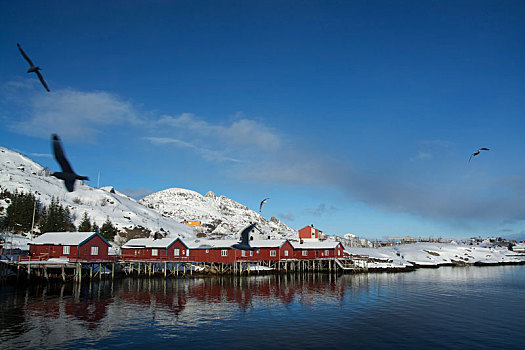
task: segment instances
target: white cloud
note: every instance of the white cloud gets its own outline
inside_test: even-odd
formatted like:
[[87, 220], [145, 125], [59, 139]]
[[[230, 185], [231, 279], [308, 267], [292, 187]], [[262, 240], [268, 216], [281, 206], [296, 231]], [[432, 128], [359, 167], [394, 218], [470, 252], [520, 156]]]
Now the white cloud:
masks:
[[192, 136], [197, 136], [213, 138], [224, 144], [242, 146], [252, 146], [265, 151], [276, 151], [282, 145], [281, 136], [274, 130], [257, 121], [245, 118], [236, 120], [227, 125], [217, 124], [210, 123], [198, 118], [194, 115], [189, 113], [184, 113], [177, 117], [167, 116], [163, 116], [156, 124], [163, 126], [170, 126], [178, 129], [183, 128], [184, 130], [191, 131]]
[[419, 151], [417, 155], [417, 156], [412, 157], [411, 160], [425, 160], [432, 159], [433, 157], [433, 155], [431, 153]]
[[100, 128], [104, 126], [124, 124], [136, 125], [142, 123], [137, 110], [132, 104], [111, 93], [101, 91], [97, 92], [85, 92], [72, 89], [53, 90], [49, 93], [38, 90], [31, 85], [14, 82], [10, 82], [3, 87], [3, 102], [10, 105], [11, 112], [4, 112], [4, 117], [7, 121], [10, 129], [16, 132], [31, 136], [46, 137], [53, 133], [72, 138], [92, 139], [98, 133]]
[[217, 150], [212, 150], [197, 146], [192, 143], [173, 138], [161, 137], [143, 137], [143, 139], [149, 141], [153, 144], [158, 145], [174, 144], [178, 146], [191, 149], [195, 151], [201, 155], [205, 159], [210, 160], [221, 161], [240, 162], [240, 160], [233, 158], [229, 157], [222, 152]]

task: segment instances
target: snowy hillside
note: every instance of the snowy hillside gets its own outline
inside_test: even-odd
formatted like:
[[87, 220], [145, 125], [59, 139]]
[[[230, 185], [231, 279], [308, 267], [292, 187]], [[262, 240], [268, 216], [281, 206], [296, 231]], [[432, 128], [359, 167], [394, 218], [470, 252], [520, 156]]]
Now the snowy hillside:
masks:
[[238, 238], [238, 232], [251, 223], [257, 223], [259, 229], [264, 232], [264, 236], [269, 236], [272, 238], [297, 238], [299, 233], [272, 216], [270, 222], [258, 213], [239, 203], [224, 196], [218, 196], [210, 191], [204, 196], [194, 191], [177, 188], [171, 188], [150, 195], [140, 200], [139, 202], [152, 209], [156, 210], [166, 216], [171, 217], [180, 222], [185, 221], [200, 221], [202, 225], [201, 231], [211, 233], [213, 237]]
[[384, 247], [376, 248], [368, 248], [346, 247], [345, 251], [349, 254], [362, 255], [366, 255], [372, 258], [382, 260], [391, 260], [389, 264], [373, 262], [369, 263], [369, 268], [394, 267], [402, 267], [410, 265], [423, 266], [458, 265], [467, 265], [480, 263], [487, 264], [510, 263], [522, 262], [525, 256], [517, 254], [504, 248], [489, 244], [476, 246], [464, 244], [454, 243], [418, 243]]
[[[79, 225], [85, 211], [90, 216], [91, 222], [95, 222], [100, 226], [106, 221], [107, 216], [120, 231], [145, 229], [154, 232], [159, 230], [170, 236], [178, 236], [184, 238], [194, 238], [196, 233], [194, 229], [176, 221], [144, 206], [132, 199], [114, 190], [110, 187], [95, 189], [80, 181], [76, 181], [74, 192], [67, 192], [62, 181], [50, 175], [50, 171], [26, 157], [16, 152], [0, 147], [0, 187], [13, 193], [17, 190], [24, 193], [32, 192], [44, 205], [49, 205], [53, 196], [60, 201], [60, 203], [71, 211], [75, 225]], [[5, 207], [8, 203], [2, 202], [0, 206]]]

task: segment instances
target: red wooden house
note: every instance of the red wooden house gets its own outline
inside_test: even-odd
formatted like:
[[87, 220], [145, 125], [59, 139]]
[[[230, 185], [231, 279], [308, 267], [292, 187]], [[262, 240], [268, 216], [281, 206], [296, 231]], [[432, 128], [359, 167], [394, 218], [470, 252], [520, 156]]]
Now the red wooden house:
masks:
[[121, 259], [126, 260], [155, 261], [187, 261], [189, 254], [188, 246], [179, 238], [169, 237], [159, 239], [147, 238], [132, 239], [121, 247], [122, 252]]
[[294, 251], [294, 259], [312, 259], [335, 258], [342, 258], [343, 254], [344, 248], [340, 242], [326, 241], [303, 241], [301, 242], [293, 242], [292, 244]]
[[288, 240], [254, 240], [250, 241], [250, 246], [258, 249], [258, 251], [249, 251], [237, 249], [230, 247], [239, 242], [236, 240], [196, 240], [188, 244], [190, 251], [190, 260], [196, 262], [232, 263], [239, 261], [276, 261], [293, 258], [293, 248]]
[[322, 231], [319, 230], [312, 225], [304, 227], [298, 231], [299, 233], [299, 239], [305, 240], [312, 239], [318, 240], [322, 238]]
[[293, 259], [293, 245], [287, 240], [254, 240], [249, 242], [251, 247], [258, 248], [258, 251], [252, 251], [236, 250], [235, 254], [237, 261], [278, 261], [288, 259]]
[[236, 240], [211, 240], [197, 239], [187, 244], [189, 248], [189, 260], [196, 262], [203, 262], [226, 263], [232, 263], [236, 261], [236, 250], [230, 246], [239, 242]]
[[111, 246], [98, 232], [48, 232], [39, 236], [29, 243], [30, 249], [31, 259], [46, 260], [50, 258], [67, 258], [71, 261], [103, 261], [114, 260], [113, 256], [109, 256], [109, 249]]

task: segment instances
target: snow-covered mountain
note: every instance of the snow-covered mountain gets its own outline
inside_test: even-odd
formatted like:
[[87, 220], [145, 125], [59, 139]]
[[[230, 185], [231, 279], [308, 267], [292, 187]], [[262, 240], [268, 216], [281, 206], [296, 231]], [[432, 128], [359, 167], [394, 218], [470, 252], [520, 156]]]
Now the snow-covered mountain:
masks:
[[[145, 234], [159, 231], [169, 236], [176, 236], [192, 240], [195, 236], [210, 238], [239, 238], [238, 233], [251, 222], [257, 223], [263, 233], [260, 238], [296, 238], [298, 233], [275, 218], [269, 221], [254, 211], [224, 196], [219, 197], [209, 191], [204, 197], [196, 192], [183, 189], [169, 189], [149, 195], [138, 202], [110, 187], [94, 188], [81, 181], [75, 181], [75, 192], [68, 192], [62, 181], [52, 176], [50, 171], [22, 154], [0, 146], [0, 189], [6, 189], [12, 193], [16, 191], [34, 194], [41, 203], [48, 206], [53, 197], [70, 210], [75, 226], [79, 225], [86, 211], [91, 219], [100, 226], [108, 219], [128, 238], [132, 238], [136, 233]], [[202, 222], [202, 227], [196, 228], [182, 224], [184, 220]], [[0, 199], [0, 215], [5, 212], [5, 208], [10, 204]]]
[[258, 223], [257, 227], [264, 233], [259, 233], [261, 238], [298, 238], [298, 233], [273, 216], [269, 221], [258, 213], [239, 203], [224, 196], [218, 196], [209, 190], [204, 196], [194, 191], [178, 188], [172, 188], [154, 193], [140, 200], [142, 204], [180, 222], [187, 221], [201, 221], [200, 231], [212, 237], [238, 238], [238, 232], [251, 223]]
[[[196, 233], [194, 228], [180, 223], [140, 204], [133, 199], [108, 187], [96, 189], [80, 181], [75, 181], [75, 192], [68, 192], [62, 181], [50, 175], [50, 171], [19, 153], [0, 147], [0, 189], [6, 189], [13, 194], [15, 191], [35, 194], [38, 200], [45, 205], [49, 205], [53, 197], [70, 210], [76, 226], [78, 226], [82, 220], [85, 211], [87, 212], [92, 222], [96, 222], [100, 227], [109, 218], [113, 224], [122, 232], [128, 232], [127, 236], [132, 237], [134, 233], [140, 232], [144, 233], [159, 231], [171, 236], [177, 236], [190, 239], [195, 237]], [[8, 204], [4, 201], [0, 203], [0, 207], [6, 208]]]

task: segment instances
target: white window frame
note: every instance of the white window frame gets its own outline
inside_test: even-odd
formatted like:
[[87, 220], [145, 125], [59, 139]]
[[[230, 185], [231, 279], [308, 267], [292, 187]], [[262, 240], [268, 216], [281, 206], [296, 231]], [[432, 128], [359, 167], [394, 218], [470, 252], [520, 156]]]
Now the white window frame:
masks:
[[288, 250], [284, 250], [284, 256], [286, 257], [290, 256], [289, 255], [288, 256], [289, 252]]
[[206, 254], [210, 253], [209, 252], [209, 249], [206, 249]]
[[223, 249], [222, 251], [221, 249], [221, 257], [227, 257], [228, 255], [228, 251], [227, 249]]
[[158, 249], [152, 249], [151, 251], [151, 255], [154, 256], [158, 256]]
[[302, 250], [302, 256], [308, 256], [308, 251], [306, 250]]
[[94, 256], [98, 255], [99, 252], [98, 247], [99, 246], [91, 246], [91, 255]]
[[250, 255], [249, 253], [250, 257], [253, 256], [253, 251], [250, 251]]
[[276, 257], [276, 250], [270, 250], [270, 257]]
[[338, 257], [339, 256], [341, 255], [341, 251], [338, 250], [337, 253]]
[[180, 249], [178, 248], [174, 248], [174, 256], [180, 256]]
[[70, 253], [70, 246], [66, 245], [64, 246], [63, 247], [63, 255], [69, 255]]
[[324, 252], [325, 256], [329, 256], [330, 252], [329, 250], [325, 250]]
[[242, 257], [246, 257], [246, 251], [245, 250], [241, 250], [241, 255]]

